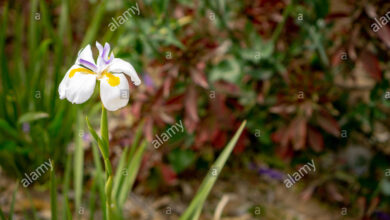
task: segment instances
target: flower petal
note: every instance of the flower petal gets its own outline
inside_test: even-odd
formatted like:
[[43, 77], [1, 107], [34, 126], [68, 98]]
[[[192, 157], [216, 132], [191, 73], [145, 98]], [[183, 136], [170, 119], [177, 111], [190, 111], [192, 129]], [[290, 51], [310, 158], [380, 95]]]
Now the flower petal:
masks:
[[109, 52], [110, 54], [110, 45], [107, 43], [105, 43], [104, 47], [98, 42], [96, 42], [96, 47], [97, 47], [99, 51], [99, 55], [97, 59], [97, 66], [99, 67], [99, 71], [104, 71], [109, 63], [110, 64], [111, 60], [112, 61], [114, 57], [112, 51], [110, 56]]
[[[73, 65], [67, 72], [64, 78], [61, 82], [59, 86], [59, 94], [61, 99], [67, 98], [67, 100], [71, 102], [76, 104], [80, 104], [88, 100], [92, 96], [96, 83], [96, 74], [83, 73], [81, 70], [86, 69], [78, 65]], [[81, 71], [73, 71], [73, 76], [69, 76], [72, 70], [79, 70]]]
[[76, 64], [81, 65], [85, 65], [81, 62], [89, 63], [93, 65], [95, 65], [95, 61], [94, 61], [92, 52], [91, 47], [89, 44], [87, 46], [79, 51], [78, 56], [76, 62]]
[[102, 102], [106, 109], [110, 111], [114, 111], [127, 105], [129, 100], [129, 94], [130, 94], [128, 82], [124, 74], [110, 74], [112, 75], [108, 77], [107, 75], [103, 77], [100, 81], [100, 94]]
[[117, 73], [123, 73], [129, 76], [134, 84], [135, 85], [137, 86], [140, 85], [141, 81], [132, 65], [130, 63], [118, 58], [113, 59], [113, 60], [108, 68], [108, 72]]

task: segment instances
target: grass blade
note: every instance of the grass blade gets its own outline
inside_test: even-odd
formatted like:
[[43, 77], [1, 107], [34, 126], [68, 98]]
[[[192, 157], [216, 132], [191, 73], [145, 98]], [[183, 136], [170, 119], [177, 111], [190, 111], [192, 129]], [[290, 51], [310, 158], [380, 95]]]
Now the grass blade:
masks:
[[83, 158], [84, 153], [82, 139], [80, 136], [80, 131], [82, 131], [82, 127], [81, 123], [82, 119], [82, 114], [80, 109], [77, 109], [77, 116], [76, 123], [75, 138], [74, 167], [74, 176], [75, 198], [75, 209], [77, 210], [81, 208], [82, 193], [83, 173], [83, 168], [84, 156]]
[[64, 203], [63, 217], [62, 219], [66, 220], [71, 218], [72, 217], [68, 200], [68, 195], [70, 182], [71, 168], [72, 158], [70, 154], [68, 154], [65, 167], [64, 180], [63, 187], [63, 205]]
[[0, 206], [0, 219], [2, 220], [6, 220], [5, 216]]
[[144, 150], [146, 149], [147, 143], [146, 141], [143, 141], [139, 148], [137, 150], [134, 156], [131, 160], [127, 167], [128, 173], [129, 176], [126, 178], [122, 186], [121, 187], [118, 200], [118, 206], [120, 210], [122, 208], [131, 189], [137, 176], [138, 171], [143, 157]]
[[30, 194], [30, 193], [27, 192], [27, 194], [29, 201], [31, 205], [32, 213], [32, 217], [34, 220], [38, 220], [39, 219], [37, 213], [35, 206], [35, 205]]
[[19, 185], [19, 181], [17, 181], [17, 184], [15, 189], [13, 193], [11, 204], [9, 216], [9, 218], [7, 219], [12, 220], [13, 218], [14, 212], [14, 208], [16, 197], [16, 193], [18, 189]]
[[113, 195], [115, 199], [117, 194], [120, 185], [121, 185], [123, 175], [122, 171], [124, 168], [126, 164], [129, 147], [126, 147], [122, 154], [120, 158], [119, 163], [116, 170], [113, 182]]
[[93, 128], [89, 121], [88, 117], [86, 117], [86, 120], [88, 128], [93, 137], [98, 144], [99, 149], [102, 154], [105, 154], [106, 152], [103, 146], [104, 146], [104, 144], [102, 140]]
[[51, 218], [52, 220], [56, 220], [57, 218], [57, 198], [56, 193], [57, 195], [56, 188], [56, 180], [54, 168], [54, 163], [55, 162], [51, 161], [51, 165], [50, 176], [50, 194], [51, 212]]
[[113, 195], [114, 198], [118, 198], [119, 189], [123, 182], [124, 176], [121, 171], [124, 169], [126, 164], [128, 164], [131, 159], [132, 159], [136, 149], [136, 146], [139, 145], [139, 142], [142, 135], [143, 124], [145, 123], [141, 122], [138, 127], [132, 144], [130, 148], [130, 153], [129, 151], [129, 147], [126, 147], [126, 148], [122, 154], [120, 160], [119, 164], [117, 168], [116, 173], [114, 178]]
[[[212, 167], [208, 175], [206, 176], [198, 190], [197, 194], [195, 196], [190, 205], [184, 213], [179, 220], [198, 219], [199, 216], [203, 207], [203, 205], [214, 184], [216, 181], [220, 172], [224, 166], [233, 149], [239, 138], [246, 124], [246, 121], [244, 121], [233, 137], [224, 149], [215, 162]], [[215, 173], [215, 169], [218, 169], [216, 175], [212, 175]]]
[[97, 7], [96, 12], [94, 16], [94, 19], [91, 19], [92, 23], [90, 24], [82, 43], [82, 47], [83, 47], [92, 41], [95, 37], [100, 27], [100, 24], [102, 20], [106, 7], [107, 0], [102, 0], [100, 4]]
[[[104, 220], [106, 219], [106, 213], [105, 204], [106, 202], [105, 197], [103, 171], [102, 166], [97, 148], [95, 147], [97, 146], [92, 146], [92, 150], [94, 162], [96, 169], [94, 178], [97, 183], [100, 197], [102, 212], [103, 212], [102, 217], [103, 215]], [[95, 145], [95, 143], [92, 144]]]
[[94, 215], [96, 206], [95, 204], [96, 200], [97, 181], [99, 181], [99, 180], [95, 178], [93, 181], [90, 194], [89, 211], [90, 214], [89, 219], [92, 220], [94, 219]]

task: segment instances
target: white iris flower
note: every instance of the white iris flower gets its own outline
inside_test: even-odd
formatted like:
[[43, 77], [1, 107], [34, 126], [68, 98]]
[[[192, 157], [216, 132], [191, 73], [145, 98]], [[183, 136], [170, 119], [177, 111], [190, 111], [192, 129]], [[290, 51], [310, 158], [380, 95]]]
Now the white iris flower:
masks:
[[76, 62], [67, 72], [59, 87], [59, 94], [61, 99], [65, 98], [72, 103], [79, 104], [83, 103], [89, 99], [92, 95], [96, 84], [96, 80], [100, 80], [100, 94], [101, 100], [105, 108], [110, 111], [114, 111], [127, 105], [130, 92], [128, 82], [124, 74], [128, 75], [133, 83], [137, 86], [140, 85], [141, 81], [132, 65], [124, 60], [114, 57], [113, 52], [109, 56], [110, 46], [107, 42], [103, 47], [100, 43], [96, 42], [96, 46], [99, 50], [99, 54], [96, 65], [92, 55], [92, 51], [90, 45], [88, 45], [79, 52]]

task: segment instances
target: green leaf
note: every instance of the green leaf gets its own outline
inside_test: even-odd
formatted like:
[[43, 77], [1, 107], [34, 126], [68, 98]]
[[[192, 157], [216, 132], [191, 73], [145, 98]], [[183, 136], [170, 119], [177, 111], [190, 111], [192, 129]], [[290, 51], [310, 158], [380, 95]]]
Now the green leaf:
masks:
[[5, 216], [0, 206], [0, 219], [2, 220], [6, 220]]
[[27, 123], [25, 122], [30, 122], [38, 120], [49, 117], [49, 114], [44, 112], [29, 112], [24, 114], [19, 118], [18, 123], [18, 124]]
[[104, 158], [108, 158], [109, 154], [108, 143], [109, 139], [108, 134], [108, 124], [107, 115], [107, 111], [102, 103], [102, 107], [101, 122], [101, 128], [100, 126], [101, 132], [101, 138], [104, 145], [102, 146], [105, 151], [105, 155], [103, 155]]
[[16, 199], [16, 193], [18, 189], [19, 185], [19, 182], [17, 182], [17, 184], [13, 193], [12, 198], [10, 210], [9, 215], [9, 220], [12, 220], [13, 219], [14, 211], [14, 207]]
[[210, 79], [210, 81], [215, 81], [222, 80], [220, 79], [233, 83], [238, 83], [241, 76], [241, 68], [239, 63], [236, 59], [232, 58], [226, 60], [225, 60], [224, 60], [211, 70]]
[[181, 150], [183, 149], [175, 149], [169, 153], [168, 158], [169, 161], [176, 173], [180, 173], [181, 172], [191, 165], [194, 162], [195, 158], [195, 153], [192, 151], [187, 149]]
[[6, 120], [0, 118], [0, 129], [2, 132], [7, 133], [7, 134], [12, 136], [13, 138], [17, 139], [19, 138], [18, 131], [11, 126], [9, 124]]
[[[94, 175], [94, 181], [96, 181], [98, 185], [98, 189], [100, 197], [100, 201], [101, 207], [105, 207], [106, 201], [104, 189], [104, 183], [103, 170], [99, 155], [98, 151], [95, 145], [97, 144], [93, 143], [92, 144], [92, 149], [94, 164], [96, 168]], [[102, 215], [104, 220], [106, 219], [106, 209], [104, 208], [102, 208], [103, 215]]]
[[90, 194], [89, 208], [90, 214], [89, 219], [92, 220], [94, 219], [94, 215], [96, 211], [95, 212], [96, 207], [95, 203], [97, 200], [96, 196], [97, 192], [96, 193], [98, 186], [97, 179], [93, 179], [92, 185], [91, 189]]
[[71, 168], [72, 158], [70, 154], [68, 154], [67, 157], [65, 167], [64, 177], [63, 184], [63, 207], [64, 205], [63, 217], [62, 219], [66, 220], [71, 219], [72, 215], [71, 213], [69, 204], [68, 199], [68, 195], [70, 182], [71, 172]]
[[128, 195], [133, 185], [137, 175], [143, 156], [144, 150], [146, 149], [147, 143], [146, 141], [143, 141], [139, 148], [137, 150], [133, 157], [128, 165], [127, 170], [128, 175], [123, 184], [120, 190], [118, 201], [118, 206], [121, 208], [125, 202]]
[[119, 185], [120, 187], [123, 178], [122, 177], [124, 176], [122, 172], [126, 164], [127, 156], [129, 148], [130, 147], [126, 147], [124, 151], [122, 153], [115, 173], [113, 185], [113, 195], [115, 199], [118, 193]]
[[74, 161], [74, 177], [75, 199], [75, 209], [78, 210], [81, 206], [82, 199], [83, 179], [83, 173], [84, 167], [83, 169], [84, 159], [84, 152], [82, 139], [79, 134], [82, 129], [82, 123], [81, 125], [82, 118], [82, 114], [80, 109], [78, 109], [77, 112], [76, 125], [74, 133], [75, 144]]
[[51, 218], [52, 220], [56, 220], [57, 218], [57, 199], [56, 194], [57, 196], [56, 187], [56, 180], [54, 168], [54, 163], [55, 162], [51, 161], [52, 167], [51, 165], [50, 174], [50, 194], [51, 212]]
[[179, 220], [198, 219], [199, 216], [203, 207], [203, 205], [206, 199], [226, 162], [239, 138], [246, 124], [246, 121], [244, 121], [233, 137], [219, 156], [215, 162], [199, 188], [197, 193], [189, 206], [184, 213]]
[[382, 191], [382, 193], [386, 196], [390, 196], [390, 181], [386, 179], [383, 179], [380, 183], [380, 187]]
[[91, 19], [91, 23], [89, 26], [82, 43], [82, 47], [93, 41], [100, 28], [101, 20], [102, 22], [103, 17], [106, 7], [107, 0], [102, 0], [97, 6], [96, 11], [94, 14], [94, 19]]
[[129, 164], [135, 153], [141, 137], [143, 129], [144, 121], [142, 121], [138, 126], [135, 136], [132, 143], [131, 147], [126, 147], [126, 148], [122, 154], [120, 160], [119, 165], [118, 165], [114, 179], [113, 194], [113, 199], [114, 197], [116, 201], [119, 196], [120, 190], [125, 178], [126, 178], [126, 175], [123, 175], [126, 168], [125, 169], [126, 164]]
[[106, 152], [102, 146], [104, 145], [104, 142], [103, 141], [96, 132], [93, 128], [89, 121], [88, 117], [86, 117], [87, 125], [90, 132], [95, 140], [98, 144], [99, 147], [102, 154], [106, 154], [104, 153]]

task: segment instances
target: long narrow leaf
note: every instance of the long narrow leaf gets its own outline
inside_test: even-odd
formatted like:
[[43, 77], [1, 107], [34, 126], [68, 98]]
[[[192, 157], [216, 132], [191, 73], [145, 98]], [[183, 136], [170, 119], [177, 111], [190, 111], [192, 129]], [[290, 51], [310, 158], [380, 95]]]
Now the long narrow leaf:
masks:
[[125, 177], [121, 171], [123, 171], [125, 167], [126, 163], [127, 165], [131, 159], [132, 159], [136, 149], [136, 146], [139, 145], [139, 142], [142, 135], [144, 121], [142, 121], [138, 126], [137, 130], [134, 137], [133, 142], [130, 148], [130, 152], [128, 152], [130, 147], [126, 147], [126, 148], [122, 154], [120, 160], [119, 164], [117, 168], [116, 173], [114, 178], [113, 195], [114, 198], [118, 198], [119, 189], [122, 184]]
[[74, 176], [75, 198], [75, 206], [76, 210], [80, 209], [81, 205], [82, 195], [83, 172], [84, 156], [83, 158], [84, 153], [82, 139], [80, 136], [80, 132], [82, 131], [82, 127], [81, 123], [82, 119], [82, 114], [80, 109], [78, 109], [77, 112], [76, 128], [75, 133], [75, 143], [74, 164]]
[[17, 183], [17, 184], [13, 193], [12, 198], [10, 210], [9, 214], [9, 218], [7, 219], [11, 220], [13, 219], [14, 211], [14, 207], [16, 199], [16, 195], [19, 185], [18, 181], [19, 182], [18, 180]]
[[6, 220], [5, 216], [0, 206], [0, 219], [2, 220]]
[[37, 213], [35, 206], [35, 205], [30, 194], [30, 193], [27, 192], [27, 195], [31, 206], [32, 212], [32, 217], [34, 220], [38, 220], [39, 219]]
[[130, 147], [126, 147], [122, 154], [120, 158], [119, 163], [115, 172], [114, 180], [113, 185], [113, 196], [116, 197], [121, 181], [122, 180], [123, 172], [122, 172], [126, 164], [127, 156], [129, 148]]
[[63, 205], [64, 203], [63, 218], [64, 220], [71, 219], [72, 215], [71, 215], [69, 203], [68, 198], [69, 187], [70, 183], [71, 169], [72, 158], [70, 154], [67, 157], [65, 168], [64, 178], [63, 185]]
[[87, 125], [90, 132], [95, 140], [98, 144], [99, 147], [102, 154], [105, 154], [106, 152], [106, 151], [103, 147], [104, 144], [103, 141], [96, 132], [93, 128], [89, 121], [88, 117], [86, 117]]
[[89, 212], [90, 214], [89, 219], [92, 220], [94, 219], [95, 210], [96, 206], [96, 193], [98, 186], [97, 181], [101, 181], [97, 179], [94, 179], [92, 185], [90, 195], [89, 208]]
[[100, 4], [97, 7], [96, 12], [94, 15], [94, 19], [91, 19], [92, 23], [90, 24], [82, 43], [82, 47], [83, 47], [93, 40], [95, 37], [99, 29], [100, 24], [103, 18], [104, 12], [106, 10], [106, 6], [107, 0], [102, 0]]
[[54, 163], [55, 162], [51, 161], [51, 165], [50, 176], [50, 194], [51, 212], [51, 218], [52, 220], [56, 220], [57, 218], [57, 199], [56, 184], [56, 180], [54, 168]]
[[212, 188], [218, 177], [218, 176], [225, 164], [240, 136], [246, 124], [246, 121], [244, 121], [233, 137], [219, 156], [213, 165], [208, 175], [206, 176], [198, 190], [197, 194], [195, 196], [190, 205], [181, 217], [180, 220], [185, 220], [192, 219], [196, 220], [199, 216], [203, 207], [205, 201]]
[[105, 220], [106, 218], [106, 209], [104, 208], [105, 206], [106, 200], [105, 196], [104, 185], [103, 170], [99, 155], [98, 151], [95, 145], [95, 143], [93, 143], [92, 151], [93, 155], [94, 162], [96, 169], [94, 177], [94, 181], [96, 181], [98, 185], [98, 189], [100, 197], [100, 202], [103, 213], [102, 215], [104, 219]]
[[120, 209], [122, 208], [131, 189], [137, 176], [138, 171], [142, 160], [144, 151], [147, 145], [147, 141], [143, 141], [139, 148], [137, 150], [134, 156], [131, 160], [127, 168], [128, 175], [129, 175], [125, 180], [120, 190], [118, 201], [118, 205]]

